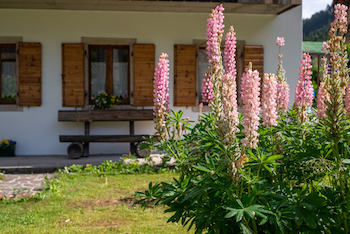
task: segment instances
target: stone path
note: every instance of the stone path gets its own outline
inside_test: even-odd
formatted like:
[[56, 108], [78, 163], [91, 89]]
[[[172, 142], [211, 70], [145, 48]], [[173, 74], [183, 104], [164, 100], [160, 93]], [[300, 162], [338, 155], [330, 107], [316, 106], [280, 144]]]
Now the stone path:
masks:
[[28, 197], [35, 194], [35, 193], [40, 192], [43, 186], [43, 182], [47, 176], [48, 180], [56, 175], [52, 173], [47, 174], [4, 174], [4, 179], [0, 181], [0, 197], [12, 198], [15, 197], [19, 198], [22, 197]]

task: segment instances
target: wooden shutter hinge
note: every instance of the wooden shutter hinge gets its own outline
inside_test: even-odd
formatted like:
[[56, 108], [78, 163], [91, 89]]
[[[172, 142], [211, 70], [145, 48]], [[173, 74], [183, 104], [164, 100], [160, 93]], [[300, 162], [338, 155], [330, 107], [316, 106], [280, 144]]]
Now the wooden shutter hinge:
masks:
[[[176, 85], [177, 84], [177, 79], [176, 78], [174, 79], [174, 83]], [[176, 76], [175, 76], [176, 77]]]
[[135, 96], [134, 95], [133, 91], [132, 93], [131, 91], [131, 97]]

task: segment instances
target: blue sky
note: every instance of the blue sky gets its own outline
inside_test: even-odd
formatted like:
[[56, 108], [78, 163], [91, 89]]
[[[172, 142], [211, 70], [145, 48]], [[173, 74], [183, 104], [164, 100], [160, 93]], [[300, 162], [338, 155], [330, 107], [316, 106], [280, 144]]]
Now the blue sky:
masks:
[[332, 1], [333, 0], [302, 0], [302, 17], [303, 19], [310, 18], [313, 14], [322, 10], [325, 10], [327, 5], [331, 5]]

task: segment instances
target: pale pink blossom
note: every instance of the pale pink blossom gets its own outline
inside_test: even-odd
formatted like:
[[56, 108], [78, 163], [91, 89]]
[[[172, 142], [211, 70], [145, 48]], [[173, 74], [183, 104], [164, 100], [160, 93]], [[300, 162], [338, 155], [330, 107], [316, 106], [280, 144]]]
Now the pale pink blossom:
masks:
[[324, 51], [329, 51], [329, 46], [327, 42], [324, 42], [323, 41], [321, 50]]
[[286, 81], [282, 81], [278, 80], [277, 83], [277, 97], [276, 101], [278, 113], [283, 114], [281, 113], [286, 113], [287, 110], [289, 105], [289, 93], [290, 91], [288, 83]]
[[277, 111], [279, 115], [285, 114], [287, 110], [289, 105], [289, 86], [286, 80], [285, 73], [285, 71], [282, 65], [282, 60], [281, 47], [284, 46], [284, 39], [282, 36], [281, 38], [277, 37], [276, 42], [276, 43], [279, 48], [279, 52], [278, 57], [279, 61], [276, 78], [277, 80], [277, 97], [276, 101], [277, 107]]
[[159, 135], [165, 140], [166, 134], [166, 113], [169, 112], [169, 91], [168, 87], [169, 79], [169, 61], [167, 58], [168, 56], [165, 52], [160, 55], [159, 61], [155, 70], [154, 77], [154, 99], [153, 99], [155, 107], [154, 112], [155, 119], [156, 129]]
[[[223, 12], [224, 8], [223, 8], [222, 4], [221, 4], [214, 9], [213, 9], [207, 21], [207, 46], [206, 48], [208, 57], [208, 61], [210, 65], [217, 64], [221, 62], [221, 55], [220, 46], [222, 38], [222, 35], [224, 31], [224, 26], [223, 21], [224, 17]], [[214, 68], [214, 73], [218, 71], [219, 67], [213, 67], [212, 65], [212, 74]]]
[[330, 102], [329, 101], [330, 96], [326, 88], [325, 81], [321, 82], [319, 88], [318, 87], [317, 102], [317, 115], [319, 119], [322, 119], [327, 117], [326, 112], [327, 108], [326, 101]]
[[259, 140], [258, 139], [259, 134], [257, 132], [259, 124], [260, 100], [259, 101], [260, 91], [260, 81], [259, 72], [256, 70], [252, 71], [252, 64], [250, 63], [246, 70], [242, 75], [241, 90], [241, 95], [243, 102], [243, 112], [242, 114], [244, 118], [242, 122], [244, 128], [241, 132], [245, 133], [245, 138], [241, 140], [243, 147], [249, 147], [255, 149]]
[[264, 75], [262, 87], [262, 93], [261, 104], [263, 125], [267, 127], [272, 126], [277, 126], [277, 121], [278, 117], [276, 108], [277, 104], [276, 105], [277, 91], [277, 83], [276, 78], [274, 74], [269, 74], [265, 73]]
[[225, 139], [232, 142], [235, 137], [235, 133], [239, 131], [238, 126], [239, 123], [237, 107], [236, 74], [236, 62], [235, 58], [236, 46], [236, 39], [234, 29], [231, 25], [228, 33], [226, 35], [225, 46], [225, 50], [224, 48], [225, 53], [224, 60], [226, 69], [225, 74], [222, 78], [222, 102], [223, 106], [224, 120], [227, 126]]
[[234, 29], [232, 25], [229, 29], [229, 31], [226, 35], [225, 41], [224, 56], [224, 63], [226, 71], [225, 72], [227, 75], [228, 73], [232, 74], [232, 75], [235, 80], [236, 76], [236, 61], [235, 57], [236, 47], [236, 39]]
[[276, 45], [279, 46], [284, 46], [285, 45], [285, 41], [284, 37], [277, 37], [276, 41]]
[[201, 89], [202, 97], [203, 102], [208, 103], [209, 103], [213, 101], [213, 86], [210, 73], [210, 69], [209, 69], [205, 72], [204, 77], [202, 80], [202, 85]]
[[301, 65], [299, 69], [300, 70], [298, 82], [295, 93], [295, 104], [294, 102], [295, 107], [301, 107], [304, 111], [308, 107], [312, 106], [313, 98], [313, 89], [311, 79], [312, 72], [311, 69], [312, 67], [310, 63], [311, 61], [310, 55], [307, 53], [303, 53], [303, 58], [300, 63], [301, 63]]

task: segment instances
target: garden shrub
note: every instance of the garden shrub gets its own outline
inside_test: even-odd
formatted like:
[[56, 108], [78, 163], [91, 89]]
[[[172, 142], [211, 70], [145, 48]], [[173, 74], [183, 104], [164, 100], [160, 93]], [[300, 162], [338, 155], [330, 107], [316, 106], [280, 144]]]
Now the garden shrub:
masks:
[[[161, 86], [161, 93], [155, 84], [156, 112], [156, 129], [161, 137], [158, 147], [176, 159], [179, 177], [170, 182], [150, 183], [148, 190], [134, 194], [142, 199], [137, 202], [145, 206], [151, 201], [168, 206], [167, 212], [173, 213], [168, 222], [178, 222], [200, 233], [349, 233], [350, 219], [349, 213], [350, 207], [349, 171], [350, 137], [348, 114], [350, 107], [350, 90], [347, 65], [347, 56], [344, 35], [347, 28], [346, 7], [342, 5], [335, 5], [335, 16], [330, 33], [331, 38], [327, 43], [327, 54], [330, 58], [330, 70], [323, 69], [324, 96], [320, 95], [319, 102], [325, 103], [324, 116], [320, 110], [311, 109], [312, 103], [311, 68], [309, 54], [304, 54], [301, 63], [299, 84], [296, 90], [296, 99], [292, 108], [286, 109], [289, 98], [289, 89], [285, 79], [281, 61], [282, 56], [279, 51], [280, 62], [276, 76], [270, 75], [264, 76], [262, 95], [269, 100], [270, 105], [262, 104], [262, 121], [260, 117], [260, 79], [250, 65], [243, 74], [242, 81], [243, 90], [242, 97], [244, 105], [242, 115], [237, 112], [236, 90], [227, 91], [235, 87], [235, 62], [230, 58], [224, 58], [226, 71], [224, 68], [220, 48], [223, 31], [223, 9], [221, 5], [213, 10], [208, 21], [208, 58], [210, 65], [208, 71], [210, 76], [204, 80], [212, 83], [203, 88], [203, 96], [212, 98], [209, 102], [213, 112], [201, 115], [198, 123], [191, 127], [189, 120], [182, 117], [182, 112], [177, 113], [168, 111], [168, 96], [163, 94], [168, 87]], [[162, 54], [157, 70], [165, 73], [158, 73], [158, 84], [167, 84], [168, 75], [166, 55]], [[234, 51], [236, 42], [231, 27], [224, 44]], [[284, 44], [284, 38], [276, 38], [280, 50]], [[264, 106], [274, 109], [268, 113]]]

